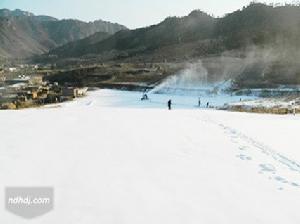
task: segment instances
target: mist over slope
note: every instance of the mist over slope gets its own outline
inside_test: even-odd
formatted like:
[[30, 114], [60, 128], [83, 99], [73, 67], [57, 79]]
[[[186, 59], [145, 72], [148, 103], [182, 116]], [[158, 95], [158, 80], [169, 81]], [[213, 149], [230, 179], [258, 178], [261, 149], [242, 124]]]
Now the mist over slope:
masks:
[[77, 20], [59, 20], [55, 18], [47, 16], [36, 16], [32, 13], [19, 10], [11, 11], [7, 9], [0, 9], [0, 56], [6, 58], [23, 58], [45, 53], [49, 50], [70, 42], [84, 38], [94, 34], [97, 32], [103, 32], [110, 35], [122, 29], [126, 29], [124, 26], [103, 21], [100, 20], [88, 23]]

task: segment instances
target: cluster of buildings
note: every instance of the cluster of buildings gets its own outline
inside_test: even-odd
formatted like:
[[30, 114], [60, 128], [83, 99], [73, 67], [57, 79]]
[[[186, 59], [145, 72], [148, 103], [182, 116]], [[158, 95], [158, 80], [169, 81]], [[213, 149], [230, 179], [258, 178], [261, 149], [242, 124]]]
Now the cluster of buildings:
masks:
[[[18, 64], [18, 65], [2, 66], [0, 66], [0, 70], [1, 70], [5, 72], [18, 72], [22, 70], [23, 69], [29, 69], [36, 70], [40, 68], [40, 66], [36, 64], [37, 65], [23, 64]], [[45, 67], [49, 68], [52, 66], [50, 65], [45, 65], [47, 66], [42, 66]]]
[[31, 76], [18, 76], [17, 78], [0, 80], [0, 84], [2, 84], [0, 88], [0, 109], [18, 109], [38, 106], [47, 104], [56, 103], [72, 100], [74, 98], [83, 96], [87, 93], [87, 88], [80, 88], [60, 86], [58, 83], [52, 83], [44, 82], [42, 76], [36, 75]]

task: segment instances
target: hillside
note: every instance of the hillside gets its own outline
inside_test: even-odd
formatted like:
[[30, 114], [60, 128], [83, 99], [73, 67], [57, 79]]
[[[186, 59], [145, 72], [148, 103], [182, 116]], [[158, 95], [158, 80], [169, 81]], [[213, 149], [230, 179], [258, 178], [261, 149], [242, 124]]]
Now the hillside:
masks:
[[0, 12], [0, 56], [8, 58], [22, 58], [45, 53], [49, 50], [70, 42], [84, 38], [94, 34], [97, 32], [102, 32], [110, 35], [122, 29], [126, 29], [124, 26], [103, 21], [100, 20], [88, 23], [76, 20], [60, 20], [47, 16], [36, 16], [31, 13], [19, 10], [11, 11], [3, 8]]
[[76, 41], [71, 42], [60, 47], [55, 49], [55, 53], [60, 55], [64, 55], [67, 57], [72, 57], [83, 54], [86, 46], [92, 44], [99, 42], [109, 37], [110, 35], [109, 33], [103, 32], [98, 32], [86, 38]]
[[[141, 62], [183, 62], [201, 59], [209, 76], [222, 76], [226, 73], [226, 77], [234, 79], [235, 88], [252, 88], [275, 87], [282, 85], [300, 85], [300, 64], [297, 60], [300, 56], [300, 7], [294, 5], [276, 6], [257, 3], [252, 3], [242, 9], [229, 14], [221, 18], [215, 18], [200, 11], [194, 11], [187, 16], [181, 18], [173, 17], [168, 18], [159, 24], [136, 30], [124, 30], [104, 40], [97, 42], [88, 41], [80, 42], [74, 42], [72, 49], [60, 48], [50, 51], [51, 56], [56, 55], [62, 65], [64, 61], [68, 63], [67, 57], [72, 57], [72, 64], [76, 59], [79, 64], [83, 63], [104, 61]], [[233, 64], [219, 64], [225, 58], [232, 58]], [[204, 63], [208, 59], [220, 69], [210, 69], [210, 65]]]
[[[84, 45], [82, 45], [80, 50], [72, 56], [81, 56], [87, 54], [93, 54], [95, 55], [104, 54], [110, 51], [116, 51], [115, 56], [132, 56], [141, 53], [150, 52], [163, 47], [171, 45], [183, 45], [190, 42], [208, 39], [212, 36], [215, 19], [203, 12], [199, 11], [193, 11], [190, 15], [181, 18], [173, 17], [169, 17], [159, 24], [144, 28], [133, 30], [124, 30], [115, 34], [111, 37], [97, 43], [86, 41]], [[71, 55], [66, 48], [66, 51], [62, 51], [58, 48], [50, 51], [49, 55], [56, 55], [59, 57], [65, 57]], [[82, 42], [78, 42], [78, 44], [82, 44]]]
[[[144, 28], [133, 30], [127, 30], [117, 33], [111, 37], [97, 43], [86, 41], [83, 46], [81, 41], [78, 43], [82, 49], [71, 54], [76, 57], [86, 55], [102, 55], [114, 51], [114, 57], [130, 57], [142, 54], [153, 54], [157, 51], [168, 50], [166, 47], [172, 46], [175, 49], [179, 47], [184, 48], [191, 43], [199, 50], [188, 56], [190, 57], [201, 56], [205, 56], [211, 54], [221, 53], [227, 50], [242, 50], [252, 45], [259, 46], [268, 46], [288, 44], [298, 48], [300, 45], [298, 38], [300, 35], [300, 6], [289, 6], [291, 5], [276, 7], [255, 3], [243, 8], [222, 18], [214, 18], [201, 11], [194, 11], [187, 16], [182, 18], [172, 17], [168, 18], [159, 24]], [[55, 49], [49, 53], [63, 58], [71, 55], [67, 49], [63, 51]], [[171, 51], [167, 58], [173, 55]]]
[[218, 20], [215, 29], [215, 36], [223, 39], [227, 48], [239, 48], [244, 47], [250, 44], [258, 45], [267, 44], [273, 44], [277, 41], [291, 41], [293, 45], [299, 46], [299, 42], [295, 40], [300, 36], [300, 7], [289, 5], [276, 7], [258, 3], [256, 4], [252, 4], [240, 10], [230, 14]]

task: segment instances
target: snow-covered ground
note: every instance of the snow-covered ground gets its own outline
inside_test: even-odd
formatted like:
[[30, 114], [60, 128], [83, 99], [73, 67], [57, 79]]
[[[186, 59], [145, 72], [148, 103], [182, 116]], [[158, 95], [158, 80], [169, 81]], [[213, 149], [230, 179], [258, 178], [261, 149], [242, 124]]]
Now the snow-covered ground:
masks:
[[299, 108], [300, 106], [300, 104], [299, 97], [291, 97], [287, 98], [280, 97], [282, 98], [276, 97], [278, 98], [260, 98], [251, 100], [247, 99], [241, 102], [237, 102], [229, 103], [229, 106], [237, 106], [239, 105], [244, 107], [247, 108], [247, 107], [252, 108], [264, 107], [265, 108], [276, 108], [274, 107], [281, 108], [287, 108], [294, 107]]
[[[64, 104], [61, 107], [0, 112], [0, 187], [11, 186], [53, 186], [55, 190], [55, 208], [51, 213], [29, 222], [45, 224], [62, 223], [67, 224], [132, 223], [167, 223], [248, 224], [280, 224], [284, 223], [295, 224], [300, 223], [300, 167], [299, 116], [262, 115], [200, 109], [195, 108], [198, 99], [181, 96], [173, 97], [175, 110], [167, 111], [165, 103], [171, 96], [151, 95], [152, 102], [139, 102], [140, 94], [124, 92], [102, 90], [90, 93], [88, 97]], [[0, 209], [0, 223], [11, 224], [29, 223], [5, 211], [3, 202]], [[208, 98], [213, 104], [223, 104], [225, 100]], [[0, 193], [0, 201], [4, 201], [4, 195]]]
[[134, 92], [111, 90], [102, 90], [100, 91], [91, 92], [89, 97], [64, 105], [67, 106], [76, 107], [81, 106], [107, 107], [128, 108], [139, 108], [143, 109], [147, 108], [154, 109], [154, 108], [159, 109], [167, 107], [167, 101], [171, 98], [174, 109], [193, 109], [198, 108], [198, 101], [200, 97], [201, 103], [201, 108], [206, 107], [207, 101], [211, 107], [220, 107], [227, 103], [233, 103], [241, 100], [239, 99], [248, 100], [252, 100], [258, 98], [251, 96], [232, 96], [224, 94], [220, 95], [209, 95], [205, 94], [201, 95], [191, 95], [182, 93], [178, 94], [162, 94], [148, 93], [149, 101], [141, 101], [143, 94], [138, 92]]

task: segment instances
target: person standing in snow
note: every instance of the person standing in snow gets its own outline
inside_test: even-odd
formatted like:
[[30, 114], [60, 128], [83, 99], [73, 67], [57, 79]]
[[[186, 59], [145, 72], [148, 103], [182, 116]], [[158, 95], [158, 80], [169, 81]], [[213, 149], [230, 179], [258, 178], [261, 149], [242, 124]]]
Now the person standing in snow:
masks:
[[207, 108], [209, 108], [209, 102], [207, 102]]
[[172, 108], [172, 103], [171, 99], [170, 99], [167, 104], [168, 104], [168, 109], [171, 110]]
[[148, 100], [149, 100], [148, 95], [146, 93], [142, 96], [141, 101]]
[[201, 107], [201, 98], [199, 96], [198, 103], [198, 107]]
[[296, 114], [296, 103], [294, 101], [292, 104], [293, 108], [292, 107], [293, 112], [292, 110], [294, 117]]

